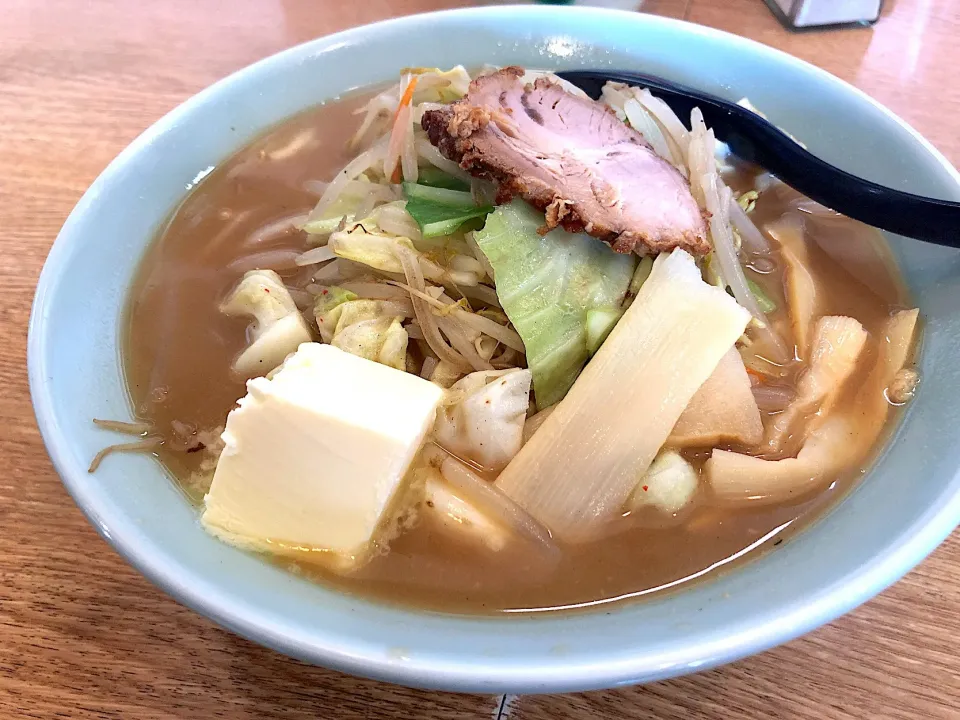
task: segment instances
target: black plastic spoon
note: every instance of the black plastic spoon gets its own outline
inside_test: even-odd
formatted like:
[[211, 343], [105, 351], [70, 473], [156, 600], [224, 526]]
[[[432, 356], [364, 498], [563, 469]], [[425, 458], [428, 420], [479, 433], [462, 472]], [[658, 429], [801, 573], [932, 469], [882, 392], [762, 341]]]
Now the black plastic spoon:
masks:
[[888, 188], [853, 175], [826, 163], [806, 150], [779, 129], [752, 111], [739, 105], [661, 78], [627, 71], [585, 71], [559, 71], [559, 76], [575, 85], [594, 98], [599, 98], [604, 84], [610, 81], [645, 87], [662, 100], [689, 126], [690, 113], [695, 106], [700, 108], [707, 126], [712, 128], [718, 140], [726, 143], [734, 154], [765, 169], [804, 195], [837, 212], [883, 230], [941, 245], [960, 248], [960, 203], [924, 197]]

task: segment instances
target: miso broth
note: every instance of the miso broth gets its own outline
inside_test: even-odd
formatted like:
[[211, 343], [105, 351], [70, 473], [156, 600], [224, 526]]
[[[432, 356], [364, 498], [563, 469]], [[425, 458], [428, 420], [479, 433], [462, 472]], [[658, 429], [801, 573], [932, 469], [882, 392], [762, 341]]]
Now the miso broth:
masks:
[[[292, 258], [306, 249], [304, 232], [294, 229], [289, 219], [309, 213], [319, 198], [315, 181], [326, 182], [355, 155], [345, 148], [360, 119], [354, 113], [371, 95], [354, 95], [310, 110], [272, 129], [214, 169], [192, 189], [149, 250], [130, 293], [124, 341], [124, 366], [137, 417], [151, 424], [163, 440], [157, 456], [195, 504], [202, 502], [211, 466], [209, 446], [245, 389], [244, 380], [231, 371], [231, 362], [246, 345], [248, 320], [225, 316], [218, 307], [247, 270], [264, 266], [276, 270], [287, 285], [305, 296], [315, 267], [297, 268]], [[864, 475], [869, 459], [837, 476], [825, 491], [782, 504], [730, 507], [713, 502], [709, 489], [701, 486], [691, 505], [672, 518], [644, 512], [626, 517], [601, 538], [582, 544], [560, 544], [560, 563], [543, 573], [527, 554], [492, 553], [467, 543], [455, 543], [425, 519], [389, 543], [389, 548], [354, 574], [338, 575], [309, 562], [309, 557], [279, 560], [290, 568], [355, 596], [443, 611], [474, 613], [510, 612], [579, 607], [670, 590], [694, 579], [708, 577], [775, 547], [820, 514]], [[844, 218], [811, 215], [798, 208], [798, 194], [781, 185], [761, 193], [751, 216], [760, 227], [787, 215], [802, 224], [812, 272], [823, 289], [821, 313], [855, 316], [870, 335], [865, 358], [876, 355], [876, 339], [891, 312], [909, 306], [905, 292], [880, 233]], [[761, 261], [747, 265], [747, 274], [777, 306], [769, 319], [789, 337], [780, 254], [775, 251]], [[725, 179], [736, 191], [752, 186], [758, 171], [741, 168]], [[779, 372], [777, 385], [792, 389], [805, 365], [796, 361]], [[684, 455], [699, 467], [708, 451], [684, 450]], [[850, 392], [840, 402], [853, 402]]]

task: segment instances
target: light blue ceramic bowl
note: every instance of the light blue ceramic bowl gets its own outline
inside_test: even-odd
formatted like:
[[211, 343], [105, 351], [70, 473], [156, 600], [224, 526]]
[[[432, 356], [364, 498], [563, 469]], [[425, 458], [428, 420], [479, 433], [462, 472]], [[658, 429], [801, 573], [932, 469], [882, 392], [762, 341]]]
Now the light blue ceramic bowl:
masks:
[[734, 36], [678, 22], [631, 13], [527, 7], [479, 9], [411, 17], [348, 31], [283, 52], [221, 81], [160, 120], [120, 155], [86, 193], [62, 229], [42, 272], [30, 327], [29, 373], [38, 422], [51, 456], [68, 490], [96, 528], [136, 568], [174, 597], [234, 632], [301, 659], [352, 673], [417, 686], [468, 691], [546, 692], [598, 688], [660, 679], [724, 663], [789, 640], [846, 612], [892, 583], [927, 555], [960, 522], [960, 444], [954, 440], [960, 414], [960, 253], [893, 238], [893, 246], [926, 322], [921, 368], [925, 382], [889, 448], [863, 483], [817, 524], [773, 553], [729, 574], [660, 599], [604, 607], [574, 615], [476, 619], [412, 612], [343, 596], [215, 541], [200, 529], [196, 513], [151, 458], [113, 456], [95, 476], [85, 472], [91, 457], [110, 438], [91, 425], [92, 416], [126, 418], [130, 412], [118, 354], [118, 333], [125, 293], [148, 242], [197, 178], [267, 128], [302, 109], [352, 89], [394, 78], [399, 67], [506, 64], [561, 68], [607, 66], [648, 71], [735, 100], [747, 95], [775, 121], [827, 160], [860, 175], [912, 192], [960, 200], [960, 175], [909, 126], [847, 84], [789, 56]]

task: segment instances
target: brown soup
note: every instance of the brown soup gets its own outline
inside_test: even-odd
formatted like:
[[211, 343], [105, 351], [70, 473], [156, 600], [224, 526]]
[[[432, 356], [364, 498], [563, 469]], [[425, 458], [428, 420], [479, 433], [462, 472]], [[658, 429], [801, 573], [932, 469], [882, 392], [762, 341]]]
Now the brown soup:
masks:
[[[125, 372], [138, 417], [152, 424], [163, 440], [158, 457], [192, 500], [198, 504], [208, 483], [211, 460], [204, 448], [245, 390], [244, 383], [230, 372], [231, 361], [245, 345], [246, 320], [224, 316], [217, 307], [246, 270], [261, 266], [276, 269], [291, 287], [303, 288], [311, 274], [295, 267], [290, 258], [307, 248], [302, 231], [271, 232], [274, 223], [309, 211], [318, 199], [310, 180], [327, 180], [351, 158], [344, 146], [359, 122], [353, 112], [367, 97], [354, 96], [310, 110], [274, 128], [216, 168], [183, 202], [146, 255], [130, 293], [124, 344]], [[548, 574], [532, 574], [523, 557], [492, 553], [454, 542], [424, 521], [394, 541], [389, 552], [377, 557], [354, 576], [338, 576], [306, 563], [288, 563], [292, 568], [350, 594], [444, 611], [480, 613], [578, 607], [664, 591], [731, 567], [731, 563], [777, 546], [819, 515], [863, 474], [862, 466], [848, 470], [820, 495], [792, 504], [735, 509], [715, 506], [702, 488], [692, 507], [666, 522], [631, 517], [617, 533], [592, 543], [562, 548], [560, 564]], [[825, 291], [824, 314], [848, 314], [858, 319], [873, 337], [892, 311], [905, 306], [907, 299], [880, 234], [848, 220], [808, 218], [805, 225], [812, 266]], [[771, 317], [778, 328], [789, 323], [783, 311], [782, 267], [775, 262], [758, 264], [751, 276], [779, 306]], [[762, 194], [753, 215], [759, 225], [779, 218], [799, 196], [783, 187]], [[727, 178], [735, 189], [748, 185], [754, 173], [745, 170], [740, 180]], [[784, 373], [783, 383], [791, 386], [801, 365], [795, 364]], [[837, 246], [845, 248], [844, 257], [821, 249]]]

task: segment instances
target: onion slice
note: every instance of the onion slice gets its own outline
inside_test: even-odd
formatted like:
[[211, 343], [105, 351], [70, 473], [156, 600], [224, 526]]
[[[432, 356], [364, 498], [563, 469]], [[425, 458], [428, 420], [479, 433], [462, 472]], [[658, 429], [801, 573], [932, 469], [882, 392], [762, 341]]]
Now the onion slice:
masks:
[[355, 293], [359, 298], [377, 300], [407, 300], [409, 297], [409, 293], [400, 288], [386, 282], [349, 281], [349, 282], [340, 283], [340, 287], [348, 291]]
[[337, 257], [332, 248], [326, 245], [314, 248], [296, 256], [295, 260], [296, 266], [306, 266], [313, 265], [335, 259]]
[[[411, 298], [415, 315], [425, 340], [431, 349], [440, 359], [465, 372], [471, 371], [473, 366], [464, 356], [449, 346], [443, 338], [436, 318], [425, 301], [416, 294], [411, 293]], [[395, 253], [402, 266], [407, 283], [410, 287], [424, 293], [426, 289], [424, 278], [418, 260], [412, 251], [398, 244], [395, 249]]]
[[153, 425], [146, 422], [130, 422], [98, 419], [94, 418], [93, 423], [98, 427], [107, 430], [132, 435], [144, 435], [153, 429]]
[[516, 532], [523, 538], [531, 542], [553, 560], [559, 560], [559, 551], [548, 530], [541, 525], [520, 507], [492, 485], [481, 478], [452, 456], [446, 455], [440, 464], [440, 471], [444, 479], [454, 491], [476, 504], [481, 511], [489, 515], [506, 527]]
[[355, 179], [361, 174], [373, 166], [384, 157], [390, 137], [385, 135], [370, 148], [359, 155], [346, 165], [327, 186], [316, 206], [310, 214], [310, 219], [318, 219], [323, 217], [327, 209], [336, 201], [347, 186], [349, 182]]
[[521, 338], [517, 332], [488, 318], [458, 307], [450, 309], [451, 302], [446, 303], [423, 292], [399, 283], [394, 284], [408, 291], [412, 296], [416, 295], [425, 302], [440, 310], [449, 311], [450, 315], [476, 331], [487, 335], [510, 348], [525, 354], [525, 347]]
[[149, 437], [142, 440], [126, 443], [110, 445], [102, 449], [94, 456], [88, 469], [88, 473], [94, 473], [99, 467], [102, 462], [108, 455], [119, 452], [145, 452], [154, 450], [161, 445], [162, 439], [158, 437]]
[[428, 162], [435, 167], [465, 182], [469, 183], [473, 178], [456, 163], [446, 158], [425, 138], [420, 138], [415, 141], [415, 146], [418, 156]]
[[760, 254], [766, 254], [770, 252], [771, 248], [769, 243], [736, 200], [731, 197], [730, 208], [730, 220], [733, 227], [740, 236], [745, 249], [750, 252]]

